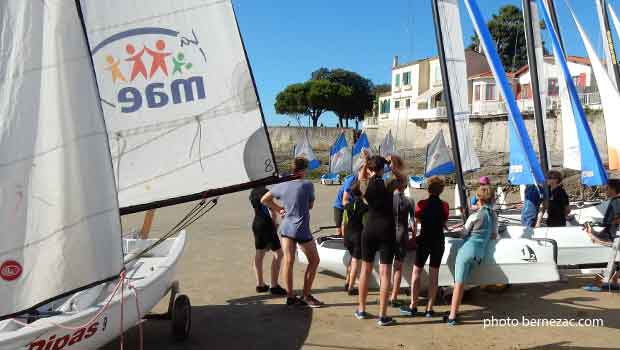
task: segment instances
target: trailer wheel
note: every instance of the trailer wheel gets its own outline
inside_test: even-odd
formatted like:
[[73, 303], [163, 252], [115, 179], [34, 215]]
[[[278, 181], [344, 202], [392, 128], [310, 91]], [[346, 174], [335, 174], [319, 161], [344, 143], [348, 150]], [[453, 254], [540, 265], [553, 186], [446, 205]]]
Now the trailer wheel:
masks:
[[191, 327], [191, 306], [190, 299], [185, 295], [181, 294], [175, 298], [172, 310], [172, 316], [171, 320], [172, 328], [172, 334], [174, 339], [178, 341], [182, 341], [186, 339], [189, 335]]

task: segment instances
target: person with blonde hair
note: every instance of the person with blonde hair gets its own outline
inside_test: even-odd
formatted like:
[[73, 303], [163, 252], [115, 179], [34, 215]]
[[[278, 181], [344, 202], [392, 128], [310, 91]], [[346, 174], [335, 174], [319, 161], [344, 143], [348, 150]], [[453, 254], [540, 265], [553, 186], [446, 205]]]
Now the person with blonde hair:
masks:
[[480, 205], [480, 210], [471, 215], [465, 223], [463, 232], [466, 236], [463, 244], [457, 253], [455, 265], [455, 281], [450, 311], [448, 315], [444, 316], [444, 321], [450, 325], [455, 325], [458, 310], [462, 301], [464, 291], [464, 287], [471, 271], [476, 264], [480, 264], [485, 257], [489, 241], [497, 239], [498, 227], [497, 214], [493, 210], [494, 190], [489, 186], [481, 186], [476, 192]]
[[433, 308], [438, 288], [438, 281], [439, 269], [445, 249], [445, 235], [444, 230], [449, 217], [449, 204], [439, 198], [445, 187], [445, 181], [442, 177], [434, 176], [427, 180], [427, 189], [429, 193], [428, 199], [419, 201], [416, 207], [415, 213], [415, 217], [421, 224], [420, 234], [416, 238], [416, 252], [415, 261], [412, 273], [411, 304], [400, 308], [400, 314], [407, 316], [415, 316], [417, 312], [417, 304], [420, 291], [420, 278], [426, 261], [429, 260], [430, 270], [430, 278], [428, 292], [428, 301], [425, 314], [425, 318], [434, 316]]

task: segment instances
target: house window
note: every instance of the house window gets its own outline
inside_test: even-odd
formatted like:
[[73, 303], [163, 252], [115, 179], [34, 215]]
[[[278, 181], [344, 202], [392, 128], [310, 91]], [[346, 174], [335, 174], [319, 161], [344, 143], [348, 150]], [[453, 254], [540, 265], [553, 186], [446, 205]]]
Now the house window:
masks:
[[481, 87], [480, 85], [475, 85], [474, 94], [474, 100], [476, 101], [480, 101], [480, 97]]
[[390, 99], [386, 99], [386, 100], [381, 101], [380, 106], [380, 114], [386, 114], [390, 112]]
[[411, 72], [407, 72], [403, 73], [403, 85], [410, 85], [411, 83]]
[[557, 78], [551, 78], [549, 79], [548, 80], [548, 88], [547, 92], [548, 96], [558, 96], [559, 94], [559, 87]]
[[521, 90], [521, 99], [529, 99], [532, 97], [531, 92], [530, 84], [523, 84]]
[[395, 79], [395, 84], [394, 82], [395, 87], [400, 87], [400, 74], [396, 74]]
[[405, 106], [407, 109], [410, 108], [411, 104], [411, 99], [407, 98], [405, 101]]
[[485, 88], [485, 100], [489, 101], [493, 101], [497, 99], [496, 94], [496, 85], [494, 84], [487, 84]]
[[435, 68], [434, 75], [434, 79], [436, 82], [440, 82], [442, 80], [440, 67], [438, 64]]
[[394, 106], [395, 109], [399, 109], [400, 107], [400, 102], [401, 101], [397, 100], [393, 103], [395, 103]]

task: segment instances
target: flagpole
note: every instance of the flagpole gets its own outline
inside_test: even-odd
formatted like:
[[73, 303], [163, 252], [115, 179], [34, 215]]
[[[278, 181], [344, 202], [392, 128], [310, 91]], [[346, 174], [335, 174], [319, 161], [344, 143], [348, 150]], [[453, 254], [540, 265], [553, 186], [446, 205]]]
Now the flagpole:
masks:
[[450, 91], [449, 75], [443, 41], [443, 35], [441, 26], [438, 0], [432, 0], [433, 14], [436, 38], [438, 50], [442, 78], [444, 90], [443, 97], [446, 104], [447, 117], [450, 131], [453, 157], [454, 162], [456, 166], [456, 178], [459, 189], [460, 203], [462, 211], [462, 216], [464, 221], [469, 217], [469, 210], [461, 159], [455, 118], [454, 113], [452, 97]]

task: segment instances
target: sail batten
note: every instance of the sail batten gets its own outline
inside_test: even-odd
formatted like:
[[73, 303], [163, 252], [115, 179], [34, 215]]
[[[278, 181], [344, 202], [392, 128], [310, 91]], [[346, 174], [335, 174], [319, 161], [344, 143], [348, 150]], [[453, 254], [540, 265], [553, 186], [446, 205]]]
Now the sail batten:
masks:
[[130, 2], [119, 0], [91, 1], [81, 0], [108, 130], [113, 157], [120, 205], [124, 212], [175, 204], [200, 198], [211, 193], [225, 193], [260, 183], [276, 182], [277, 168], [250, 66], [231, 2], [190, 0], [181, 2], [142, 0]]
[[3, 60], [0, 70], [0, 217], [4, 229], [0, 240], [0, 319], [38, 306], [65, 295], [117, 277], [123, 267], [120, 221], [112, 165], [94, 72], [76, 4], [73, 0], [62, 0], [51, 2], [9, 0], [0, 2], [0, 19], [7, 29], [0, 32], [0, 56]]

